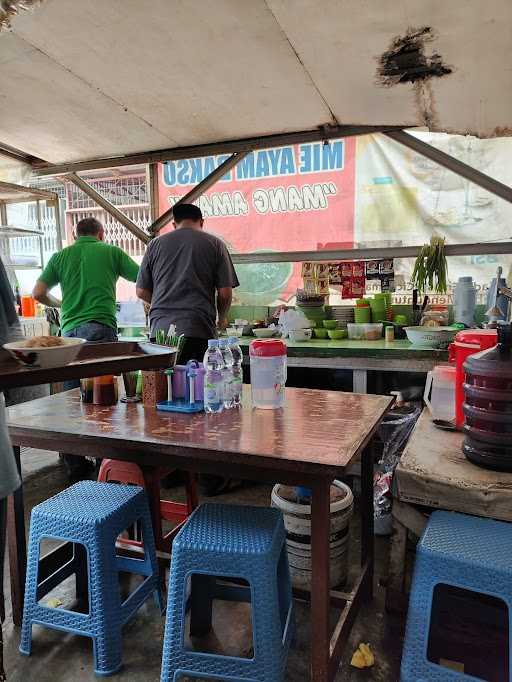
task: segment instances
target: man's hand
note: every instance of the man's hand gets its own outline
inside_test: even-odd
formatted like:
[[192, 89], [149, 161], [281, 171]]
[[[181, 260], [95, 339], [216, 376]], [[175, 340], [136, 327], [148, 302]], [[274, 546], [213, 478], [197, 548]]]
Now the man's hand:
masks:
[[222, 288], [218, 290], [217, 295], [218, 328], [219, 330], [224, 331], [228, 325], [228, 313], [231, 305], [232, 297], [232, 290], [229, 286], [229, 288]]
[[32, 295], [34, 299], [43, 304], [50, 307], [57, 308], [61, 308], [61, 301], [52, 296], [49, 292], [49, 288], [44, 281], [38, 280], [34, 288]]
[[221, 317], [223, 318], [219, 318], [217, 326], [220, 331], [225, 331], [229, 323], [227, 317]]

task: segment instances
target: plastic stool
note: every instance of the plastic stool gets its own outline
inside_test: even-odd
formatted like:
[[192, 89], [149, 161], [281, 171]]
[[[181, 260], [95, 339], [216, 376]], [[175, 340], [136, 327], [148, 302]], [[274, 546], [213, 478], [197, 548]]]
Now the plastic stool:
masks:
[[[512, 524], [454, 513], [438, 511], [432, 514], [417, 548], [401, 671], [401, 682], [447, 682], [451, 680], [475, 680], [479, 678], [443, 667], [427, 659], [427, 651], [434, 589], [437, 584], [443, 584], [493, 596], [502, 599], [512, 614]], [[509, 633], [509, 651], [512, 651], [512, 627]], [[512, 666], [508, 665], [511, 671], [508, 679], [512, 681]]]
[[[22, 654], [30, 655], [33, 623], [90, 637], [93, 641], [95, 673], [102, 676], [113, 674], [122, 666], [122, 626], [131, 618], [150, 595], [154, 594], [162, 606], [155, 549], [149, 511], [144, 491], [139, 487], [81, 481], [32, 509], [23, 620], [20, 648]], [[85, 582], [85, 576], [79, 576], [83, 555], [87, 557], [89, 613], [81, 613], [45, 606], [39, 602], [45, 595], [71, 575], [77, 574], [77, 585]], [[40, 545], [41, 539], [54, 538], [74, 543], [72, 558], [56, 569], [52, 575], [42, 582], [38, 580]], [[117, 536], [136, 521], [141, 523], [145, 541], [145, 559], [133, 559], [117, 556], [115, 544]], [[122, 604], [118, 576], [120, 571], [142, 575], [146, 578]]]
[[[281, 682], [284, 678], [287, 656], [294, 628], [292, 595], [285, 541], [285, 530], [281, 512], [277, 509], [204, 504], [195, 511], [174, 540], [172, 553], [167, 615], [163, 651], [161, 682], [175, 682], [182, 675], [241, 681]], [[184, 644], [188, 581], [190, 576], [192, 588], [190, 598], [191, 615], [190, 628], [193, 635], [206, 634], [212, 627], [212, 599], [252, 602], [252, 617], [254, 658], [248, 659], [186, 650]], [[228, 578], [243, 579], [249, 583], [248, 587], [225, 584]], [[215, 577], [224, 579], [219, 583]]]
[[[146, 473], [146, 480], [141, 469], [137, 464], [124, 461], [107, 459], [102, 461], [98, 476], [98, 481], [107, 482], [115, 482], [145, 487], [148, 497], [153, 501], [159, 501], [160, 514], [153, 514], [152, 519], [157, 549], [169, 553], [172, 541], [183, 523], [198, 506], [198, 498], [196, 478], [193, 474], [187, 473], [186, 485], [187, 503], [180, 503], [160, 499], [161, 491], [161, 481], [175, 470], [158, 467]], [[175, 528], [164, 534], [162, 526], [162, 519], [178, 524]], [[124, 544], [142, 545], [137, 540], [124, 540]]]

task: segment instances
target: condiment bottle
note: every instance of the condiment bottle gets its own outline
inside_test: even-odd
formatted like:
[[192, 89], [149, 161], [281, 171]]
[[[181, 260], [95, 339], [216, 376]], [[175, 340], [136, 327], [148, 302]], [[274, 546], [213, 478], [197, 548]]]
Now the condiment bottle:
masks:
[[394, 327], [391, 325], [387, 325], [385, 328], [385, 340], [386, 342], [390, 342], [394, 341], [395, 336], [394, 333]]
[[116, 405], [117, 399], [113, 375], [106, 375], [94, 378], [93, 393], [93, 403], [96, 405]]
[[94, 395], [94, 378], [86, 378], [80, 380], [80, 390], [81, 398], [82, 402], [87, 403], [93, 403]]

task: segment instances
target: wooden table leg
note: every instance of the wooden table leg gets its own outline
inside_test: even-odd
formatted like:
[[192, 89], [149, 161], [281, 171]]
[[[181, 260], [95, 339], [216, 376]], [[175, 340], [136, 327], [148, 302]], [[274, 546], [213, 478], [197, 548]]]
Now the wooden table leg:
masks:
[[311, 526], [311, 558], [312, 566], [311, 589], [311, 681], [316, 682], [327, 682], [329, 678], [330, 640], [330, 548], [329, 544], [330, 526], [330, 489], [331, 481], [326, 479], [320, 479], [312, 485]]
[[[23, 607], [25, 584], [27, 555], [24, 510], [23, 485], [21, 485], [8, 499], [7, 526], [11, 583], [12, 615], [14, 624], [18, 626], [22, 624]], [[15, 458], [21, 478], [20, 447], [13, 447]]]
[[366, 580], [364, 588], [365, 596], [368, 600], [372, 598], [373, 594], [374, 554], [374, 508], [373, 485], [373, 472], [374, 466], [373, 447], [371, 443], [363, 450], [361, 461], [361, 566], [367, 566]]

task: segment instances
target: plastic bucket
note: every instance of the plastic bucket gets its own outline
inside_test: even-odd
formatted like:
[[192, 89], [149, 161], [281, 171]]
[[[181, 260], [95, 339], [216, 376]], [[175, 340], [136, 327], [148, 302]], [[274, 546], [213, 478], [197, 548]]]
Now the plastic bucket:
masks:
[[[311, 504], [302, 504], [298, 502], [293, 488], [276, 484], [273, 489], [271, 498], [273, 507], [279, 508], [283, 513], [287, 537], [287, 550], [292, 582], [295, 587], [306, 589], [311, 589]], [[346, 582], [348, 567], [349, 525], [353, 512], [353, 494], [349, 487], [336, 479], [331, 487], [330, 524], [330, 587], [336, 587]]]

